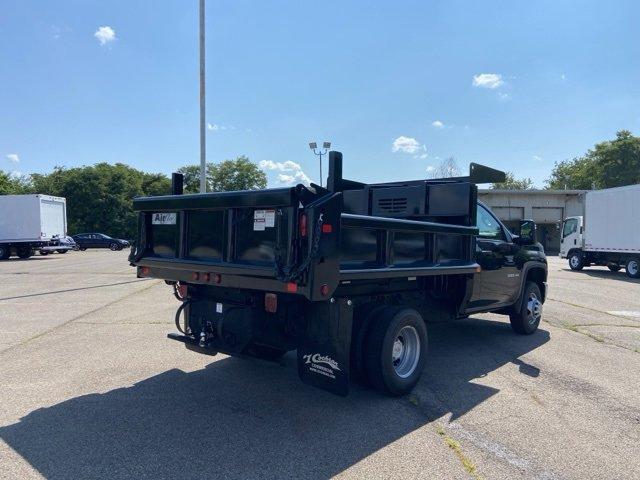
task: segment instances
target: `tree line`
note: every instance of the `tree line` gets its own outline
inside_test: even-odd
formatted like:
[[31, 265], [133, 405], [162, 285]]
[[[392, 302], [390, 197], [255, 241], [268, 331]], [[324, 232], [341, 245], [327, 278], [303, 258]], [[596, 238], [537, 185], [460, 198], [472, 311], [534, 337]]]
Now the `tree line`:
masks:
[[[34, 174], [16, 177], [0, 170], [0, 195], [37, 193], [65, 197], [67, 201], [67, 214], [68, 232], [72, 234], [86, 232], [100, 232], [123, 238], [133, 238], [136, 231], [137, 218], [132, 209], [132, 199], [141, 196], [152, 196], [169, 194], [171, 190], [171, 180], [163, 173], [147, 173], [121, 163], [113, 164], [99, 163], [95, 165], [70, 168], [57, 167], [49, 174]], [[208, 191], [241, 190], [265, 188], [267, 183], [265, 173], [245, 156], [232, 160], [226, 160], [217, 164], [209, 164], [207, 170], [207, 179]], [[199, 191], [199, 165], [188, 165], [178, 170], [185, 175], [185, 193], [194, 193]]]
[[[83, 232], [96, 231], [126, 238], [134, 237], [137, 217], [131, 208], [131, 200], [138, 196], [166, 195], [170, 193], [170, 179], [162, 173], [147, 173], [121, 163], [115, 164], [100, 163], [95, 165], [70, 168], [56, 167], [51, 173], [14, 176], [0, 170], [0, 194], [15, 194], [40, 193], [67, 198], [68, 229], [71, 234]], [[598, 143], [582, 156], [556, 163], [546, 184], [547, 189], [578, 189], [607, 188], [640, 183], [640, 139], [626, 130], [618, 131], [615, 139]], [[207, 191], [247, 190], [265, 188], [267, 181], [265, 173], [244, 155], [232, 160], [207, 164], [206, 173]], [[199, 165], [187, 165], [178, 170], [184, 177], [185, 194], [199, 192]], [[534, 188], [530, 178], [516, 178], [511, 172], [507, 172], [505, 183], [492, 184], [492, 188], [523, 190]], [[453, 159], [448, 159], [431, 175], [435, 177], [459, 175], [459, 171]]]
[[[546, 183], [546, 188], [559, 190], [568, 189], [576, 189], [580, 190], [609, 188], [640, 183], [640, 137], [634, 136], [629, 130], [622, 130], [617, 132], [615, 139], [598, 143], [582, 156], [556, 163]], [[512, 172], [508, 172], [505, 183], [492, 184], [492, 188], [503, 189], [525, 190], [533, 188], [533, 183], [530, 178], [516, 179]]]

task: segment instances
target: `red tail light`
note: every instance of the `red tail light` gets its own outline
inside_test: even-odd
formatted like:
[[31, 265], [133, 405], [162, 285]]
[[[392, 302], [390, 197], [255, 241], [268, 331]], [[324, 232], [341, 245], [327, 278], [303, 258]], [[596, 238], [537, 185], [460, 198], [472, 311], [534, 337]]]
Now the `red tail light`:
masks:
[[301, 237], [306, 237], [307, 235], [307, 218], [306, 214], [301, 214], [299, 218], [299, 233]]

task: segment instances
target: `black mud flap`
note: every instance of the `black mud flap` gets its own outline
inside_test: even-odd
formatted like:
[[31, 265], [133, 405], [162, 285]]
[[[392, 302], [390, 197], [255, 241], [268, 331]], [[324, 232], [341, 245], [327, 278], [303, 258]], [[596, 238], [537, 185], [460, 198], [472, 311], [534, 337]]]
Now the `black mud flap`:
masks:
[[297, 350], [298, 360], [298, 373], [303, 382], [326, 390], [338, 395], [346, 396], [349, 390], [350, 352], [353, 310], [351, 302], [345, 299], [332, 299], [332, 301], [314, 302], [307, 313], [306, 320], [306, 327]]

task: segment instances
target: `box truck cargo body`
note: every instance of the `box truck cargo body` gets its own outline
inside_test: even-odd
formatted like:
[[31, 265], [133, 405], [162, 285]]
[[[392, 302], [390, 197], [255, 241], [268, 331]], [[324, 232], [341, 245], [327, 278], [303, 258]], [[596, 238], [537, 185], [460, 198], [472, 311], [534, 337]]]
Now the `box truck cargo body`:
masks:
[[66, 199], [47, 195], [35, 194], [31, 195], [8, 195], [0, 196], [0, 259], [6, 259], [13, 253], [22, 258], [27, 258], [32, 255], [35, 249], [48, 245], [53, 240], [64, 237], [67, 232]]
[[561, 243], [561, 257], [569, 259], [570, 269], [578, 270], [591, 265], [599, 265], [608, 266], [611, 271], [618, 271], [623, 265], [631, 278], [640, 278], [640, 185], [631, 185], [622, 187], [591, 191], [584, 194], [584, 211], [582, 216], [570, 217], [564, 220]]

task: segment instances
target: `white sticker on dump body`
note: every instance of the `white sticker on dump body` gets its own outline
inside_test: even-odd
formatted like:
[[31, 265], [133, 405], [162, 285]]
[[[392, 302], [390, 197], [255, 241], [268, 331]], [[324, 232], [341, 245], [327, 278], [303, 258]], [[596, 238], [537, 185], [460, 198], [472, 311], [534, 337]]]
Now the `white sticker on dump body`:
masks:
[[267, 228], [275, 227], [275, 210], [254, 210], [254, 222], [253, 231], [263, 231]]
[[152, 220], [152, 225], [176, 225], [177, 214], [175, 213], [153, 213]]

